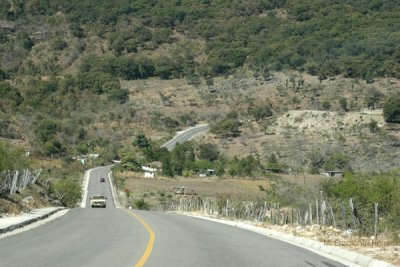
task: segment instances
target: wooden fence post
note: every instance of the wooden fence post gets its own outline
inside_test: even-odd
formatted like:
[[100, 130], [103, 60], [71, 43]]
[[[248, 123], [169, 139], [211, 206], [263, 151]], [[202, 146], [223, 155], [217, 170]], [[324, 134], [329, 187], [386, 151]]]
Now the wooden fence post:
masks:
[[293, 226], [293, 208], [291, 208], [291, 226]]
[[337, 228], [337, 225], [335, 215], [334, 215], [332, 207], [330, 203], [328, 201], [328, 203], [330, 210], [331, 215], [333, 222], [334, 227]]
[[378, 203], [374, 203], [374, 212], [375, 216], [374, 229], [374, 233], [375, 239], [377, 239], [378, 233], [378, 219], [379, 221], [378, 212]]
[[15, 193], [17, 189], [17, 185], [18, 179], [19, 171], [15, 171], [12, 181], [10, 189], [10, 194], [14, 194]]
[[270, 220], [272, 224], [274, 222], [273, 215], [273, 208], [271, 205], [270, 210]]
[[358, 228], [357, 227], [357, 220], [355, 212], [355, 206], [353, 200], [353, 198], [349, 198], [349, 202], [352, 218], [354, 229]]
[[346, 214], [347, 212], [346, 213], [346, 208], [343, 201], [341, 201], [342, 218], [342, 220], [343, 229], [345, 229], [347, 228]]
[[318, 198], [316, 198], [316, 223], [319, 224], [320, 224], [319, 213], [319, 209]]
[[277, 213], [278, 211], [277, 218], [277, 223], [279, 226], [280, 222], [280, 211], [279, 202], [277, 205]]
[[225, 208], [226, 213], [225, 215], [227, 219], [228, 217], [229, 219], [228, 207], [229, 209], [229, 199], [226, 199], [226, 210]]
[[306, 226], [307, 224], [307, 223], [309, 219], [308, 220], [309, 216], [309, 212], [306, 210], [305, 209], [304, 218], [304, 222]]

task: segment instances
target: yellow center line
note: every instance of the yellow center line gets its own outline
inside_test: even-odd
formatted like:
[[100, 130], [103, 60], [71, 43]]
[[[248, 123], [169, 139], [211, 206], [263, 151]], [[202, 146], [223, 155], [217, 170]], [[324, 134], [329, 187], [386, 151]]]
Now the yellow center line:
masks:
[[150, 236], [149, 240], [148, 242], [144, 253], [140, 259], [134, 266], [135, 267], [143, 267], [149, 257], [153, 249], [155, 241], [155, 234], [154, 232], [148, 224], [138, 215], [131, 211], [125, 210], [129, 213], [143, 225], [146, 229]]

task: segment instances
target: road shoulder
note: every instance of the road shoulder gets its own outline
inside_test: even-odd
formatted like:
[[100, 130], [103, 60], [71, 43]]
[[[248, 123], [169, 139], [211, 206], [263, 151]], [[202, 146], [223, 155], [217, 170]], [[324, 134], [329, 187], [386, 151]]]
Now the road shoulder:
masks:
[[27, 213], [23, 213], [19, 215], [15, 216], [0, 218], [0, 238], [8, 237], [22, 232], [27, 231], [40, 226], [46, 223], [56, 219], [68, 213], [69, 209], [62, 207], [49, 207], [45, 208], [35, 209]]
[[380, 267], [394, 267], [395, 265], [366, 256], [362, 254], [351, 251], [335, 246], [328, 246], [321, 242], [280, 232], [262, 227], [256, 226], [245, 222], [224, 220], [210, 217], [185, 213], [177, 213], [183, 215], [211, 221], [228, 225], [257, 233], [306, 249], [322, 256], [349, 266], [357, 267], [355, 266]]

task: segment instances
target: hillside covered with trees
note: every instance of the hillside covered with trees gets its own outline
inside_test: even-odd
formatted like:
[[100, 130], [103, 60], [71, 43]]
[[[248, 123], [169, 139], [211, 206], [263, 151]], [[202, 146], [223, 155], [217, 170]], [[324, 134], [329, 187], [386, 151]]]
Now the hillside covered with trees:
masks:
[[[121, 87], [120, 80], [135, 80], [156, 77], [162, 79], [185, 78], [191, 84], [198, 84], [203, 79], [249, 70], [257, 77], [269, 77], [271, 71], [296, 70], [318, 76], [320, 80], [337, 75], [371, 81], [377, 77], [400, 77], [399, 58], [400, 37], [398, 33], [400, 9], [396, 1], [309, 1], [276, 0], [232, 1], [135, 1], [119, 0], [115, 1], [11, 0], [1, 2], [0, 13], [0, 51], [1, 135], [7, 138], [26, 138], [46, 147], [44, 154], [64, 153], [70, 145], [86, 141], [87, 126], [94, 120], [92, 114], [100, 114], [106, 105], [117, 106], [126, 102], [129, 97], [129, 91]], [[87, 117], [76, 120], [74, 114], [85, 113]], [[125, 107], [123, 114], [133, 113], [131, 108]], [[62, 126], [56, 118], [66, 119]], [[54, 138], [64, 132], [62, 140]], [[100, 143], [105, 141], [97, 138], [95, 142]], [[22, 137], [21, 128], [26, 132]]]
[[[30, 1], [12, 0], [2, 2], [0, 17], [1, 21], [0, 50], [4, 55], [1, 60], [2, 76], [9, 75], [61, 74], [83, 54], [92, 53], [91, 62], [97, 65], [98, 70], [128, 79], [134, 79], [158, 76], [165, 78], [198, 75], [206, 77], [225, 74], [239, 67], [247, 66], [263, 76], [270, 70], [297, 69], [325, 78], [339, 74], [351, 77], [371, 78], [376, 77], [399, 77], [398, 52], [399, 37], [397, 33], [400, 8], [396, 1], [368, 1], [364, 0], [350, 1], [273, 0], [231, 1], [134, 1], [120, 0], [111, 2], [105, 0], [93, 1], [34, 0]], [[39, 47], [51, 53], [44, 61], [37, 62]], [[92, 38], [96, 38], [100, 51], [87, 51]]]

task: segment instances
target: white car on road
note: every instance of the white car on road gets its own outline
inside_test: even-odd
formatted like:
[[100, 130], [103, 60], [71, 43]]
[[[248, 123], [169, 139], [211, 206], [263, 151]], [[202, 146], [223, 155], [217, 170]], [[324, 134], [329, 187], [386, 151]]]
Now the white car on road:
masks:
[[107, 197], [106, 197], [103, 195], [92, 195], [90, 198], [90, 204], [92, 208], [95, 207], [102, 207], [106, 208]]

